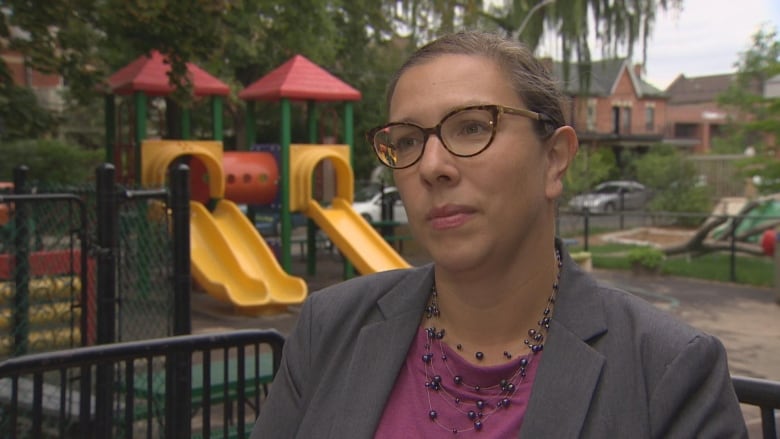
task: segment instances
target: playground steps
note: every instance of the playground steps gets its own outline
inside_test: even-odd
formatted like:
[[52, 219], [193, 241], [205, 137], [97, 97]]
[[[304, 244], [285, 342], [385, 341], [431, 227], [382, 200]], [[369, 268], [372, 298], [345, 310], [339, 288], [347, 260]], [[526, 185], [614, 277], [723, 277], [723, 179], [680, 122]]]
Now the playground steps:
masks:
[[[30, 331], [28, 338], [28, 345], [29, 353], [38, 352], [43, 352], [80, 346], [80, 331], [78, 327], [71, 328], [69, 327], [59, 327], [57, 328], [47, 328], [34, 330]], [[0, 357], [7, 357], [12, 355], [14, 350], [13, 346], [14, 342], [13, 334], [4, 334], [0, 339]]]
[[[29, 283], [28, 310], [28, 353], [73, 347], [79, 345], [80, 336], [79, 323], [81, 310], [72, 306], [72, 299], [80, 295], [81, 283], [78, 277], [70, 276], [48, 276], [31, 279]], [[0, 356], [11, 356], [14, 351], [14, 320], [13, 315], [15, 284], [9, 281], [2, 281], [0, 285], [0, 341]]]
[[[38, 301], [53, 301], [70, 300], [72, 294], [80, 291], [81, 287], [81, 283], [79, 277], [69, 276], [51, 276], [31, 279], [29, 283], [29, 300], [31, 304]], [[12, 306], [15, 290], [14, 283], [9, 281], [0, 281], [0, 308], [5, 307]]]

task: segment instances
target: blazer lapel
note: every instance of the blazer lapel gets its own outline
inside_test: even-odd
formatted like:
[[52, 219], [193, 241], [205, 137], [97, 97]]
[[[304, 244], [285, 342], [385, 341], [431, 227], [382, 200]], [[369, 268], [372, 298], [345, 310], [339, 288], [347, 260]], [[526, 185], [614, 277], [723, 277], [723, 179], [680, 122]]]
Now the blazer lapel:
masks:
[[350, 437], [372, 437], [383, 412], [386, 403], [393, 388], [397, 376], [406, 358], [407, 352], [419, 326], [419, 322], [433, 281], [431, 267], [419, 271], [420, 275], [411, 276], [400, 283], [378, 302], [378, 312], [373, 322], [363, 327], [357, 336], [356, 346], [344, 380], [339, 402], [342, 415], [337, 428], [332, 428], [329, 437], [337, 438]]
[[520, 437], [527, 438], [548, 437], [553, 438], [578, 438], [605, 359], [597, 352], [593, 350], [579, 338], [553, 321], [550, 328], [555, 330], [555, 343], [550, 336], [550, 342], [545, 345], [543, 356], [536, 375], [530, 400], [524, 419]]
[[549, 332], [519, 437], [530, 438], [540, 437], [573, 438], [579, 437], [584, 422], [605, 361], [604, 357], [586, 342], [605, 333], [607, 329], [603, 306], [600, 300], [588, 291], [597, 288], [594, 280], [579, 269], [568, 254], [564, 254], [564, 266], [558, 298]]

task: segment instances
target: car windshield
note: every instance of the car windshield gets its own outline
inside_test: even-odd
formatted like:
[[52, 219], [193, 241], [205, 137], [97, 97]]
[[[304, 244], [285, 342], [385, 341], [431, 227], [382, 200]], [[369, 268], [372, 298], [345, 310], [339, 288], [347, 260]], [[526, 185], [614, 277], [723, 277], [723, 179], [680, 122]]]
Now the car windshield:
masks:
[[356, 191], [354, 195], [354, 199], [356, 202], [369, 201], [378, 193], [381, 189], [379, 185], [368, 185], [370, 186], [365, 186]]
[[609, 185], [607, 186], [597, 187], [594, 192], [597, 193], [602, 194], [606, 194], [619, 193], [619, 192], [621, 188], [618, 186]]

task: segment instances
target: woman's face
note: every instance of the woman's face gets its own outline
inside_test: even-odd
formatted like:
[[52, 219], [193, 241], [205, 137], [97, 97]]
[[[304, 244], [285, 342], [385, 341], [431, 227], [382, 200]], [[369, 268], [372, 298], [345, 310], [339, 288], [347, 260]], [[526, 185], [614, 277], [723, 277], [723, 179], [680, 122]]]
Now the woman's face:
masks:
[[[418, 240], [441, 268], [461, 271], [478, 268], [484, 264], [509, 264], [517, 262], [523, 248], [528, 248], [529, 240], [539, 240], [539, 234], [552, 230], [551, 202], [557, 195], [548, 180], [548, 161], [545, 147], [534, 132], [532, 119], [504, 113], [501, 117], [493, 142], [484, 152], [472, 157], [457, 157], [448, 152], [435, 135], [429, 136], [422, 158], [411, 167], [394, 171], [395, 182], [402, 196], [410, 224]], [[446, 54], [411, 68], [400, 77], [390, 101], [390, 122], [410, 122], [423, 127], [434, 127], [450, 111], [463, 106], [496, 104], [517, 108], [526, 108], [496, 63], [486, 57]], [[552, 234], [544, 237], [546, 245], [552, 245]]]

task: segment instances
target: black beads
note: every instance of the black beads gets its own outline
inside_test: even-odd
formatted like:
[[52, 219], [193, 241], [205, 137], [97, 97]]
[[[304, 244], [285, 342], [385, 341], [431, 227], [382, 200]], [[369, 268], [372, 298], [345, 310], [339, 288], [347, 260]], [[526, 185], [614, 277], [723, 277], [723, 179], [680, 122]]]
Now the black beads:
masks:
[[[556, 247], [554, 255], [557, 265], [552, 290], [534, 328], [528, 330], [526, 337], [519, 337], [517, 345], [503, 351], [503, 357], [517, 365], [516, 370], [497, 383], [478, 385], [468, 384], [460, 374], [450, 368], [454, 365], [447, 357], [448, 351], [443, 341], [446, 333], [445, 328], [423, 327], [425, 339], [420, 339], [420, 345], [424, 347], [422, 358], [424, 364], [425, 386], [428, 397], [428, 418], [438, 426], [444, 428], [453, 434], [483, 431], [486, 419], [497, 413], [511, 410], [512, 400], [519, 386], [523, 383], [534, 355], [542, 351], [548, 335], [560, 282], [563, 263], [560, 252]], [[456, 427], [444, 424], [432, 404], [431, 392], [438, 392], [440, 397], [445, 398], [449, 401], [449, 410], [466, 416], [471, 426], [465, 429], [462, 423]], [[428, 303], [423, 310], [423, 317], [440, 323], [441, 313], [438, 304], [439, 296], [434, 284]], [[485, 360], [485, 352], [469, 347], [467, 352], [473, 352], [477, 361]], [[449, 345], [459, 352], [465, 351], [463, 345], [448, 339]], [[519, 348], [526, 349], [531, 352], [527, 354], [517, 354]], [[434, 350], [442, 362], [434, 362]], [[475, 399], [472, 391], [478, 393], [480, 399]], [[515, 361], [511, 352], [520, 357]], [[493, 350], [487, 355], [493, 355]]]

